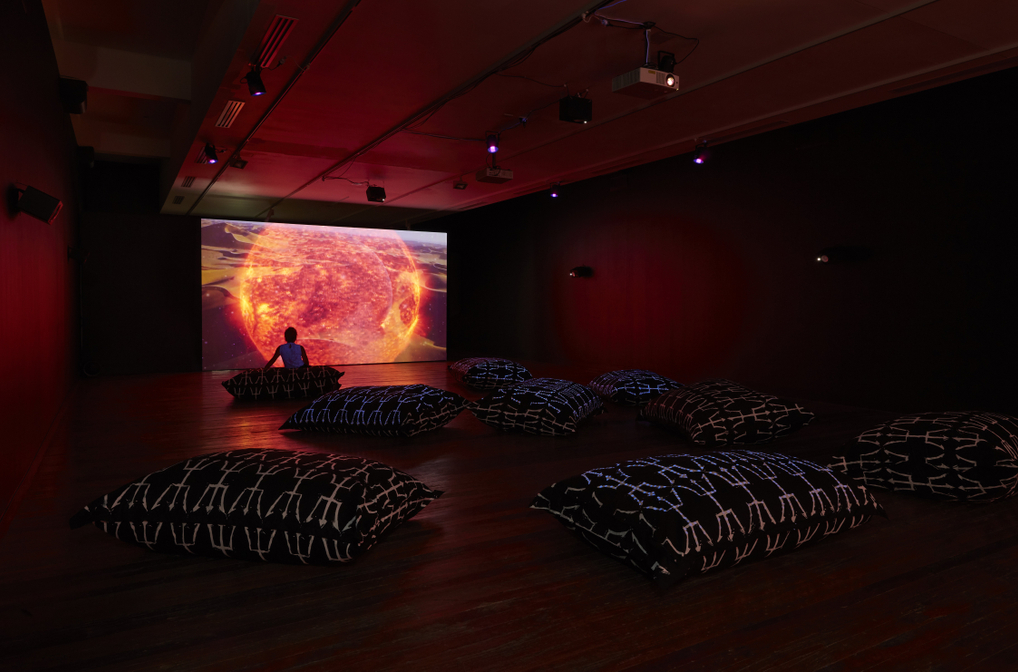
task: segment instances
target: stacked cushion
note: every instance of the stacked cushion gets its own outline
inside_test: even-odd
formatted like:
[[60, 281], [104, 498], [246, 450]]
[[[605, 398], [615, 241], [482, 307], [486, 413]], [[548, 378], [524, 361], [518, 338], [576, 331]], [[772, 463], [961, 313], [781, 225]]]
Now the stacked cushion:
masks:
[[90, 522], [119, 539], [156, 551], [301, 564], [333, 564], [349, 562], [373, 546], [386, 531], [413, 516], [441, 494], [407, 474], [380, 463], [354, 457], [283, 450], [242, 449], [194, 457], [129, 483], [93, 501], [71, 519], [72, 529]]
[[678, 382], [649, 371], [634, 369], [607, 372], [600, 375], [589, 383], [590, 387], [601, 396], [619, 404], [630, 405], [643, 405], [666, 391], [682, 387]]
[[475, 357], [460, 360], [450, 365], [449, 369], [453, 371], [459, 381], [470, 388], [484, 391], [497, 389], [506, 385], [521, 382], [533, 378], [532, 374], [522, 365], [507, 359], [484, 357]]
[[458, 394], [421, 384], [414, 385], [350, 387], [326, 394], [294, 413], [280, 428], [325, 432], [409, 437], [419, 433], [436, 429], [448, 423], [467, 406], [468, 401]]
[[276, 367], [268, 369], [261, 368], [244, 370], [222, 383], [223, 387], [236, 398], [246, 400], [314, 398], [340, 387], [339, 379], [344, 373], [327, 366], [308, 366], [297, 368], [286, 368]]
[[471, 405], [470, 409], [478, 419], [490, 426], [505, 430], [521, 430], [529, 433], [556, 436], [574, 433], [582, 420], [604, 409], [601, 400], [590, 388], [570, 381], [548, 378], [537, 378], [498, 390]]
[[754, 391], [727, 380], [712, 380], [665, 392], [641, 409], [640, 417], [676, 430], [695, 443], [709, 447], [738, 444], [753, 444], [767, 442], [800, 429], [812, 420], [813, 414], [795, 403], [767, 394]]
[[532, 503], [532, 508], [546, 510], [597, 549], [636, 568], [665, 584], [695, 573], [731, 566], [744, 560], [762, 558], [859, 525], [883, 510], [863, 486], [841, 479], [830, 469], [795, 457], [736, 450], [698, 455], [668, 455], [634, 460], [606, 468], [595, 469], [554, 484], [543, 490]]
[[848, 476], [862, 480], [868, 486], [916, 493], [938, 498], [974, 501], [992, 501], [1013, 495], [1018, 481], [1018, 418], [986, 412], [939, 412], [907, 415], [864, 432], [844, 446], [831, 464], [832, 468]]

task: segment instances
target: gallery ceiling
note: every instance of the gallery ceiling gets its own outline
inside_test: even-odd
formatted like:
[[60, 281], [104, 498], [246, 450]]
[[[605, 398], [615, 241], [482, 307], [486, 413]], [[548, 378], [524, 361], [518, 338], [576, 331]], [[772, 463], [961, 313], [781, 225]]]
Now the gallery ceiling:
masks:
[[[89, 82], [87, 112], [72, 117], [79, 145], [94, 147], [99, 158], [162, 161], [162, 213], [243, 219], [408, 227], [448, 212], [464, 210], [677, 155], [879, 101], [1018, 65], [1018, 4], [1011, 0], [686, 0], [516, 0], [275, 0], [92, 0], [43, 0], [61, 75]], [[613, 92], [612, 79], [649, 62], [657, 69], [659, 52], [673, 53], [680, 88], [647, 98]], [[559, 100], [569, 94], [591, 100], [593, 118], [585, 124], [559, 120]], [[245, 77], [260, 56], [268, 60], [261, 76], [266, 94], [252, 97]], [[513, 175], [501, 184], [478, 181], [477, 173], [493, 163]], [[272, 26], [283, 39], [275, 53], [264, 53], [263, 43]], [[384, 187], [385, 203], [367, 201], [367, 186]], [[499, 137], [499, 152], [488, 156], [485, 139], [490, 133]], [[216, 147], [217, 164], [201, 163], [206, 144]]]

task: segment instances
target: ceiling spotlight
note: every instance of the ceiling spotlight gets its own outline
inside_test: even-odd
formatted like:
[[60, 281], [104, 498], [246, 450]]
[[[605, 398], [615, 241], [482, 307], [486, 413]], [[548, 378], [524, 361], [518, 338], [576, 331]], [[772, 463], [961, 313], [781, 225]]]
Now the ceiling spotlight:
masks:
[[214, 164], [218, 162], [217, 155], [217, 151], [214, 145], [210, 143], [206, 143], [203, 151], [208, 163], [210, 164]]
[[559, 198], [559, 188], [560, 186], [558, 182], [552, 186], [550, 190], [550, 194], [549, 194], [551, 198]]
[[496, 153], [499, 149], [498, 142], [499, 142], [497, 134], [489, 134], [486, 139], [487, 147], [487, 151], [492, 154]]
[[708, 143], [704, 142], [697, 145], [694, 152], [693, 157], [693, 162], [696, 164], [704, 164], [707, 158], [706, 149], [707, 144]]
[[256, 65], [252, 65], [250, 71], [243, 79], [248, 85], [250, 95], [255, 96], [259, 96], [265, 94], [266, 90], [261, 78], [260, 73], [261, 68]]
[[366, 194], [368, 202], [385, 202], [386, 196], [384, 188], [377, 186], [368, 186], [366, 190]]

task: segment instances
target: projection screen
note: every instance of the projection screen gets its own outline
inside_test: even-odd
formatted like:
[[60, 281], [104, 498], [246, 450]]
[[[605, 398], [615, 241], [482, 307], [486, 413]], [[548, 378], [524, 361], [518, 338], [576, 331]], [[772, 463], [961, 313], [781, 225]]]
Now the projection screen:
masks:
[[298, 330], [297, 342], [306, 348], [311, 365], [338, 365], [446, 359], [446, 327], [447, 237], [446, 233], [201, 219], [202, 314], [202, 370], [242, 369], [263, 366], [283, 339], [288, 326]]

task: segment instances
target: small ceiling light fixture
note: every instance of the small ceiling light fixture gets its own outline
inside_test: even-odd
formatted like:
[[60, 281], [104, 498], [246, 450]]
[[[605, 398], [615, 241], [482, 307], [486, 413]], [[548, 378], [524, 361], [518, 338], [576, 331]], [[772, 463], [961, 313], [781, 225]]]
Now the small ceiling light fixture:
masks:
[[465, 190], [468, 186], [466, 182], [459, 180], [453, 184], [453, 188], [457, 190]]
[[257, 65], [252, 65], [250, 71], [242, 80], [247, 82], [250, 95], [255, 96], [265, 95], [266, 90], [260, 75], [261, 68]]
[[366, 190], [366, 194], [368, 202], [385, 202], [386, 198], [386, 194], [384, 188], [379, 186], [368, 186]]
[[486, 140], [488, 153], [493, 154], [497, 152], [499, 148], [499, 139], [497, 134], [488, 134]]
[[209, 164], [214, 164], [218, 163], [217, 150], [215, 146], [210, 143], [206, 143], [203, 152]]
[[586, 124], [592, 120], [592, 100], [578, 95], [566, 96], [559, 100], [559, 117], [561, 121]]
[[552, 198], [559, 198], [559, 193], [560, 183], [556, 183], [551, 187], [549, 196]]
[[702, 142], [696, 146], [693, 156], [693, 163], [700, 165], [705, 163], [707, 158], [706, 150], [707, 144], [706, 142]]
[[589, 278], [593, 276], [593, 269], [588, 266], [577, 266], [570, 270], [569, 275], [574, 278]]

